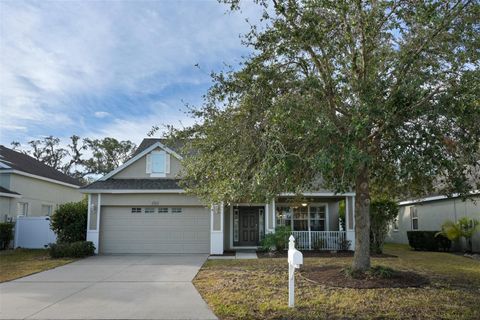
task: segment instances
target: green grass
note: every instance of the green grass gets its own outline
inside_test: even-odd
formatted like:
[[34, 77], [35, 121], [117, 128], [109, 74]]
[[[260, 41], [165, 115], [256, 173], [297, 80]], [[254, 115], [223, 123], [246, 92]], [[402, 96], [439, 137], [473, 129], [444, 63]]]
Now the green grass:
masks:
[[[287, 285], [287, 267], [286, 258], [250, 260], [208, 260], [193, 282], [217, 316], [222, 319], [377, 319], [480, 319], [480, 262], [449, 253], [416, 252], [403, 245], [387, 245], [385, 252], [399, 257], [395, 258], [376, 258], [371, 260], [374, 266], [384, 266], [398, 270], [411, 271], [427, 276], [430, 280], [430, 284], [422, 288], [399, 288], [365, 289], [333, 288], [313, 284], [299, 277], [296, 278], [296, 307], [293, 311], [287, 307], [288, 290]], [[305, 265], [336, 265], [345, 267], [351, 264], [351, 258], [305, 258]]]
[[10, 250], [0, 251], [0, 282], [9, 281], [35, 273], [53, 268], [72, 262], [74, 259], [51, 259], [48, 254], [48, 251], [44, 249], [16, 249], [14, 250]]

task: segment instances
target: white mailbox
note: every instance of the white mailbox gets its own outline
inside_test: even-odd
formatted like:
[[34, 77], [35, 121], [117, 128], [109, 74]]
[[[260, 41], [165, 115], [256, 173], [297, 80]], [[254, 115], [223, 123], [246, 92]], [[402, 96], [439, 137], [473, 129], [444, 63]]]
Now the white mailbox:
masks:
[[288, 262], [289, 266], [289, 307], [294, 307], [294, 275], [295, 269], [298, 269], [303, 263], [303, 254], [295, 248], [295, 239], [292, 234], [289, 238]]
[[299, 251], [296, 249], [292, 249], [294, 250], [289, 250], [288, 255], [288, 262], [289, 264], [294, 266], [294, 268], [298, 269], [303, 263], [303, 254]]

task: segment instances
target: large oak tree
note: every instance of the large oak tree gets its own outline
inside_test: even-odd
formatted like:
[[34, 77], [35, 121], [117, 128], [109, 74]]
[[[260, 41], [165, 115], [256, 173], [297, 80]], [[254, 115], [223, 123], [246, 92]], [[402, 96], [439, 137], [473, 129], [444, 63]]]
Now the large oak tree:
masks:
[[[244, 43], [254, 50], [237, 69], [214, 75], [214, 84], [207, 94], [204, 105], [191, 111], [198, 124], [172, 132], [173, 136], [187, 140], [186, 149], [196, 150], [185, 159], [184, 186], [207, 201], [268, 200], [283, 191], [302, 192], [319, 186], [341, 192], [353, 189], [356, 193], [355, 216], [356, 239], [353, 269], [363, 271], [370, 267], [369, 246], [369, 209], [371, 189], [392, 195], [421, 195], [440, 188], [444, 193], [455, 192], [465, 193], [478, 187], [480, 126], [479, 85], [479, 3], [475, 1], [309, 1], [275, 0], [257, 2], [263, 13], [263, 22], [244, 37]], [[242, 5], [236, 1], [227, 1], [235, 11]]]

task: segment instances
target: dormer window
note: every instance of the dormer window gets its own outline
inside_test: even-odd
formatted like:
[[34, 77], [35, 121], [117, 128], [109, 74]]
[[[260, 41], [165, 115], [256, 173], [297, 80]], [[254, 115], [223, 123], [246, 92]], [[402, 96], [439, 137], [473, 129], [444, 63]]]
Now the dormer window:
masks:
[[152, 153], [151, 157], [152, 165], [152, 173], [165, 173], [165, 152], [159, 152], [157, 153]]
[[162, 150], [156, 150], [147, 155], [146, 168], [146, 173], [150, 175], [150, 177], [166, 177], [166, 174], [170, 173], [170, 155], [166, 152]]

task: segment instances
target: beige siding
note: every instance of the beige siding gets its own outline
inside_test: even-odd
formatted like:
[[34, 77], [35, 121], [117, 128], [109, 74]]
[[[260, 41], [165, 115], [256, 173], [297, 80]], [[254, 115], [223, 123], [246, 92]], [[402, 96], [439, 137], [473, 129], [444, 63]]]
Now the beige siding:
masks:
[[[111, 178], [118, 179], [144, 179], [151, 178], [150, 174], [146, 174], [146, 155], [141, 158], [124, 169]], [[176, 158], [172, 155], [170, 155], [170, 174], [166, 174], [166, 178], [174, 179], [178, 177], [181, 169], [181, 162]], [[161, 150], [159, 147], [155, 150]], [[159, 179], [158, 177], [154, 179]]]
[[198, 199], [197, 197], [184, 194], [150, 194], [146, 193], [144, 194], [102, 194], [101, 199], [101, 204], [107, 206], [130, 206], [132, 205], [145, 206], [204, 206]]
[[[466, 201], [459, 199], [450, 199], [426, 202], [416, 205], [418, 216], [418, 230], [435, 231], [440, 230], [443, 223], [447, 220], [455, 221], [462, 217], [467, 216], [480, 220], [480, 197], [473, 197]], [[407, 231], [412, 230], [410, 212], [411, 205], [406, 206], [401, 206], [399, 211], [398, 224], [399, 228], [398, 231], [390, 230], [386, 241], [397, 243], [403, 243], [408, 244]], [[480, 251], [480, 231], [474, 236], [474, 250]]]
[[203, 207], [188, 207], [182, 208], [182, 213], [131, 213], [131, 207], [102, 207], [101, 211], [100, 238], [100, 253], [210, 253], [210, 209]]
[[11, 216], [10, 213], [12, 211], [11, 208], [11, 199], [13, 198], [0, 196], [0, 222], [3, 222], [7, 220], [7, 217]]
[[11, 174], [10, 181], [10, 190], [20, 193], [22, 197], [12, 199], [11, 202], [9, 215], [12, 217], [17, 217], [17, 202], [28, 202], [28, 216], [42, 216], [42, 204], [53, 206], [53, 211], [58, 205], [69, 202], [79, 201], [83, 199], [84, 195], [80, 193], [79, 189], [37, 179], [16, 174]]

